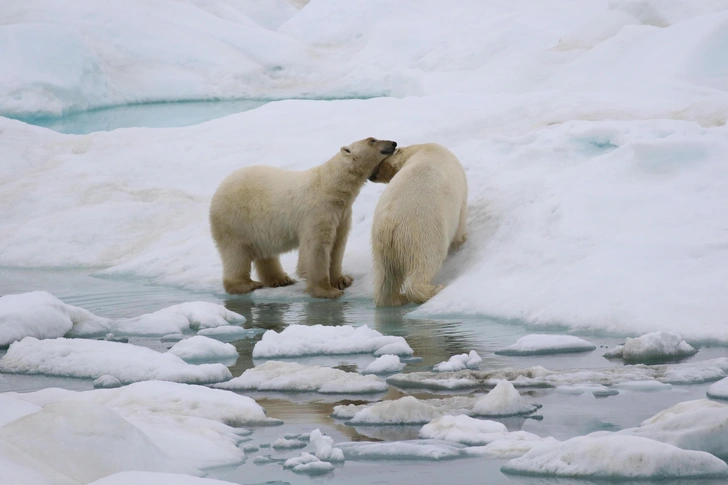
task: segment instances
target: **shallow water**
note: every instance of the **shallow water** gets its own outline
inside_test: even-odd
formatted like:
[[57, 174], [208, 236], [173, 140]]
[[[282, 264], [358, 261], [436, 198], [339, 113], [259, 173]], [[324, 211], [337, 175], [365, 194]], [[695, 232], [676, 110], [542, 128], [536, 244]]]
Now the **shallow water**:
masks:
[[250, 110], [266, 104], [270, 100], [248, 99], [236, 100], [147, 103], [124, 105], [78, 112], [56, 117], [30, 117], [20, 119], [30, 124], [46, 127], [61, 133], [72, 134], [86, 134], [99, 131], [110, 131], [121, 128], [140, 127], [163, 128], [189, 126], [232, 114]]
[[[325, 301], [309, 299], [283, 302], [257, 301], [253, 298], [200, 293], [150, 285], [141, 280], [96, 278], [89, 276], [90, 270], [32, 270], [0, 268], [0, 294], [39, 290], [49, 291], [67, 303], [85, 308], [98, 315], [110, 317], [129, 317], [151, 312], [176, 303], [199, 300], [217, 302], [247, 317], [246, 328], [281, 330], [290, 324], [355, 325], [367, 324], [385, 334], [404, 336], [422, 361], [407, 365], [406, 372], [425, 370], [455, 354], [476, 350], [483, 358], [481, 369], [540, 366], [550, 369], [592, 368], [622, 365], [620, 361], [605, 360], [600, 354], [621, 342], [619, 338], [585, 334], [580, 335], [597, 346], [597, 350], [584, 353], [522, 357], [494, 355], [495, 351], [534, 331], [521, 325], [481, 318], [441, 321], [404, 318], [411, 308], [375, 309], [370, 301]], [[499, 472], [504, 460], [474, 458], [437, 462], [415, 461], [348, 461], [338, 466], [334, 472], [318, 478], [296, 475], [277, 464], [257, 465], [251, 460], [259, 455], [270, 455], [275, 459], [297, 456], [301, 450], [284, 451], [263, 448], [238, 467], [208, 470], [211, 477], [243, 484], [277, 481], [292, 483], [324, 482], [354, 484], [389, 484], [417, 482], [422, 485], [450, 482], [459, 483], [571, 485], [593, 483], [588, 481], [509, 476]], [[543, 436], [552, 436], [561, 440], [599, 430], [615, 430], [638, 425], [641, 421], [678, 402], [703, 398], [708, 385], [673, 386], [671, 390], [647, 392], [621, 391], [618, 395], [598, 398], [590, 394], [568, 395], [547, 388], [521, 391], [543, 407], [534, 418], [506, 418], [500, 420], [511, 430], [521, 429]], [[335, 405], [398, 398], [406, 395], [404, 391], [391, 387], [385, 395], [353, 396], [324, 396], [316, 394], [247, 393], [266, 409], [269, 416], [285, 420], [283, 427], [257, 428], [245, 444], [266, 445], [288, 433], [303, 433], [318, 428], [338, 441], [415, 439], [420, 426], [351, 426], [329, 417]], [[77, 390], [92, 389], [92, 380], [0, 374], [0, 391], [29, 391], [54, 386]], [[233, 342], [241, 355], [230, 368], [235, 376], [253, 366], [252, 348], [263, 334]], [[300, 359], [296, 362], [344, 366], [365, 366], [375, 358], [369, 356], [335, 356]], [[702, 360], [728, 355], [726, 347], [703, 347], [693, 360]], [[131, 342], [163, 351], [173, 344], [150, 338], [132, 338]], [[662, 482], [718, 485], [724, 481], [700, 480]], [[443, 394], [409, 392], [419, 398], [439, 397]]]

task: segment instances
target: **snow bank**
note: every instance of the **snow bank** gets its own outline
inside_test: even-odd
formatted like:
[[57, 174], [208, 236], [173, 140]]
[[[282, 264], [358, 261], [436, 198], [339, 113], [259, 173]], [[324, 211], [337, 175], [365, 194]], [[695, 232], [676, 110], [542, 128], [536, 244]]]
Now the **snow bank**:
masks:
[[155, 472], [131, 471], [127, 471], [111, 475], [89, 483], [88, 485], [190, 485], [234, 485], [230, 482], [213, 479], [196, 477], [187, 475]]
[[424, 426], [419, 432], [419, 437], [423, 439], [436, 439], [457, 442], [469, 446], [482, 446], [476, 453], [501, 458], [510, 458], [521, 455], [538, 445], [559, 443], [555, 438], [542, 438], [534, 434], [523, 431], [509, 432], [505, 425], [496, 421], [482, 420], [463, 415], [457, 416], [445, 416], [435, 419]]
[[264, 364], [247, 370], [240, 376], [226, 382], [216, 384], [217, 388], [241, 391], [247, 390], [266, 391], [301, 392], [316, 392], [328, 394], [353, 394], [385, 392], [388, 386], [374, 376], [365, 376], [355, 373], [350, 373], [337, 369], [315, 366], [307, 366], [296, 363], [269, 361]]
[[356, 328], [348, 325], [337, 326], [309, 325], [288, 325], [280, 334], [271, 329], [267, 331], [253, 349], [253, 358], [295, 357], [300, 356], [369, 353], [377, 355], [391, 354], [404, 355], [412, 355], [413, 351], [403, 337], [393, 336], [385, 336], [365, 325]]
[[[10, 447], [10, 454], [5, 456], [19, 466], [34, 469], [39, 461], [45, 466], [35, 470], [43, 474], [49, 469], [72, 483], [86, 483], [114, 473], [131, 470], [183, 473], [197, 475], [201, 474], [182, 460], [166, 453], [144, 433], [114, 412], [101, 405], [89, 402], [62, 401], [45, 406], [42, 410], [13, 421], [0, 428], [0, 445], [4, 448]], [[57, 476], [49, 476], [47, 483], [57, 483]]]
[[96, 379], [104, 375], [110, 375], [125, 383], [147, 380], [158, 380], [193, 383], [212, 383], [226, 380], [232, 377], [229, 370], [222, 364], [190, 365], [175, 355], [159, 353], [144, 347], [121, 343], [100, 340], [68, 339], [63, 338], [57, 339], [41, 340], [31, 337], [27, 337], [21, 341], [13, 343], [0, 361], [1, 372], [36, 374]]
[[616, 346], [615, 348], [605, 353], [603, 357], [612, 358], [619, 357], [630, 362], [660, 362], [693, 355], [699, 352], [684, 340], [680, 334], [672, 332], [661, 332], [650, 333], [634, 338], [626, 338], [625, 344]]
[[619, 383], [632, 382], [641, 382], [642, 386], [648, 381], [672, 384], [695, 384], [719, 380], [728, 373], [728, 358], [718, 358], [709, 360], [676, 364], [654, 365], [629, 365], [596, 369], [581, 369], [552, 371], [539, 366], [520, 369], [509, 368], [490, 371], [479, 371], [467, 370], [450, 373], [418, 372], [392, 375], [386, 379], [388, 384], [404, 388], [449, 389], [471, 389], [495, 386], [499, 380], [508, 380], [516, 387], [557, 387], [590, 385], [613, 386]]
[[448, 361], [437, 364], [433, 367], [433, 371], [438, 372], [452, 372], [462, 370], [467, 368], [470, 369], [477, 369], [483, 359], [474, 351], [470, 351], [470, 354], [461, 354], [452, 356]]
[[232, 345], [228, 343], [224, 343], [207, 337], [198, 335], [178, 342], [173, 347], [168, 350], [168, 353], [175, 355], [185, 361], [218, 360], [238, 359], [238, 350]]
[[379, 357], [368, 365], [362, 372], [364, 374], [387, 374], [399, 372], [407, 365], [401, 362], [399, 356], [395, 355], [387, 354]]
[[[683, 449], [704, 451], [722, 458], [728, 458], [728, 443], [725, 438], [728, 427], [728, 406], [723, 404], [704, 399], [682, 402], [660, 412], [654, 416], [645, 420], [637, 427], [621, 430], [615, 433], [621, 435], [639, 436], [670, 444]], [[607, 433], [599, 432], [591, 435], [601, 436]]]
[[585, 340], [574, 336], [564, 335], [538, 334], [532, 334], [519, 338], [516, 343], [495, 352], [496, 354], [505, 355], [523, 356], [528, 355], [541, 355], [550, 354], [582, 352], [595, 350], [596, 346]]
[[607, 479], [620, 479], [637, 478], [654, 479], [726, 477], [728, 473], [728, 465], [714, 456], [704, 452], [683, 450], [674, 446], [645, 438], [633, 436], [608, 436], [596, 437], [584, 436], [571, 439], [559, 444], [538, 446], [521, 457], [510, 460], [502, 467], [502, 471], [509, 473], [578, 478]]
[[728, 378], [725, 378], [713, 384], [708, 388], [706, 392], [709, 397], [719, 399], [728, 399]]
[[224, 306], [207, 302], [190, 302], [172, 306], [153, 313], [126, 319], [110, 319], [97, 316], [84, 309], [66, 304], [45, 290], [0, 297], [0, 347], [6, 346], [27, 336], [43, 339], [67, 336], [100, 336], [110, 332], [117, 335], [152, 335], [156, 336], [244, 323], [245, 317], [227, 310]]
[[532, 413], [538, 409], [540, 405], [527, 402], [522, 398], [520, 394], [510, 382], [506, 380], [500, 380], [493, 389], [484, 396], [477, 399], [473, 406], [473, 415], [494, 417], [499, 416], [510, 416], [528, 414]]
[[58, 389], [50, 389], [29, 393], [8, 393], [1, 395], [39, 406], [47, 406], [58, 402], [81, 403], [87, 402], [103, 406], [117, 413], [139, 429], [164, 451], [200, 469], [241, 463], [246, 455], [238, 446], [245, 431], [241, 426], [269, 425], [282, 424], [278, 420], [267, 418], [263, 409], [250, 398], [227, 391], [212, 389], [207, 387], [169, 382], [154, 381], [137, 383], [119, 388], [77, 392]]

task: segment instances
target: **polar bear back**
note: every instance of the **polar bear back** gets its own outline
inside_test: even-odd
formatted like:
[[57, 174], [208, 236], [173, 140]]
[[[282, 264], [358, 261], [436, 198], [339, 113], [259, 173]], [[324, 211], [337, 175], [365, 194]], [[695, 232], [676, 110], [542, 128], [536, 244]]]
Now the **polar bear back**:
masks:
[[[440, 144], [415, 145], [406, 149], [413, 149], [411, 154], [403, 154], [406, 158], [400, 170], [392, 179], [382, 194], [376, 208], [374, 220], [390, 219], [398, 224], [402, 233], [403, 226], [419, 226], [418, 230], [406, 231], [415, 237], [422, 236], [431, 237], [435, 234], [443, 238], [443, 244], [449, 245], [457, 231], [461, 207], [467, 200], [467, 181], [463, 167], [454, 154]], [[422, 230], [427, 230], [429, 234], [421, 234]]]

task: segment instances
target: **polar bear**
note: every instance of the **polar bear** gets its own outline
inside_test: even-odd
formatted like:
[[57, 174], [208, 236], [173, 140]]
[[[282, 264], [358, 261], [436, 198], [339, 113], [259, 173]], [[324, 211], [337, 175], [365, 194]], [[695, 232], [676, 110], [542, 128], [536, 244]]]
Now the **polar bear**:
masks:
[[[342, 260], [351, 222], [351, 207], [361, 188], [383, 160], [395, 151], [397, 142], [368, 138], [344, 147], [326, 163], [305, 171], [292, 171], [266, 166], [252, 166], [239, 169], [228, 176], [221, 184], [212, 198], [209, 217], [212, 235], [221, 257], [223, 266], [223, 284], [225, 291], [231, 294], [244, 294], [262, 287], [280, 287], [296, 283], [283, 271], [278, 255], [299, 248], [297, 273], [307, 280], [307, 293], [316, 298], [338, 298], [352, 282], [352, 278], [342, 274]], [[253, 281], [249, 275], [254, 261], [260, 282]]]
[[370, 180], [389, 184], [382, 193], [375, 210], [372, 229], [372, 243], [374, 264], [375, 306], [396, 306], [411, 302], [420, 304], [426, 302], [444, 287], [430, 284], [443, 264], [450, 249], [456, 249], [465, 242], [468, 192], [466, 175], [460, 162], [449, 150], [438, 144], [430, 143], [399, 148], [381, 164]]

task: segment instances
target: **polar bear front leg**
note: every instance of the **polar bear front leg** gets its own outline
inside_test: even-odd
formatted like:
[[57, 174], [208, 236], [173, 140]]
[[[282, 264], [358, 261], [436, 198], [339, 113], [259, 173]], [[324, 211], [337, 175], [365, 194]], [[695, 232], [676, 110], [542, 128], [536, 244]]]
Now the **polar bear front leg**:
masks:
[[331, 260], [329, 273], [331, 286], [342, 290], [352, 285], [353, 279], [351, 276], [342, 274], [342, 269], [343, 259], [349, 232], [350, 231], [352, 214], [350, 208], [344, 214], [336, 232], [336, 237], [331, 254]]
[[302, 239], [299, 252], [299, 267], [305, 268], [307, 283], [307, 291], [313, 298], [338, 298], [343, 295], [343, 291], [333, 287], [330, 280], [330, 274], [331, 254], [335, 240], [335, 227], [328, 228], [318, 225], [311, 228], [307, 231]]

